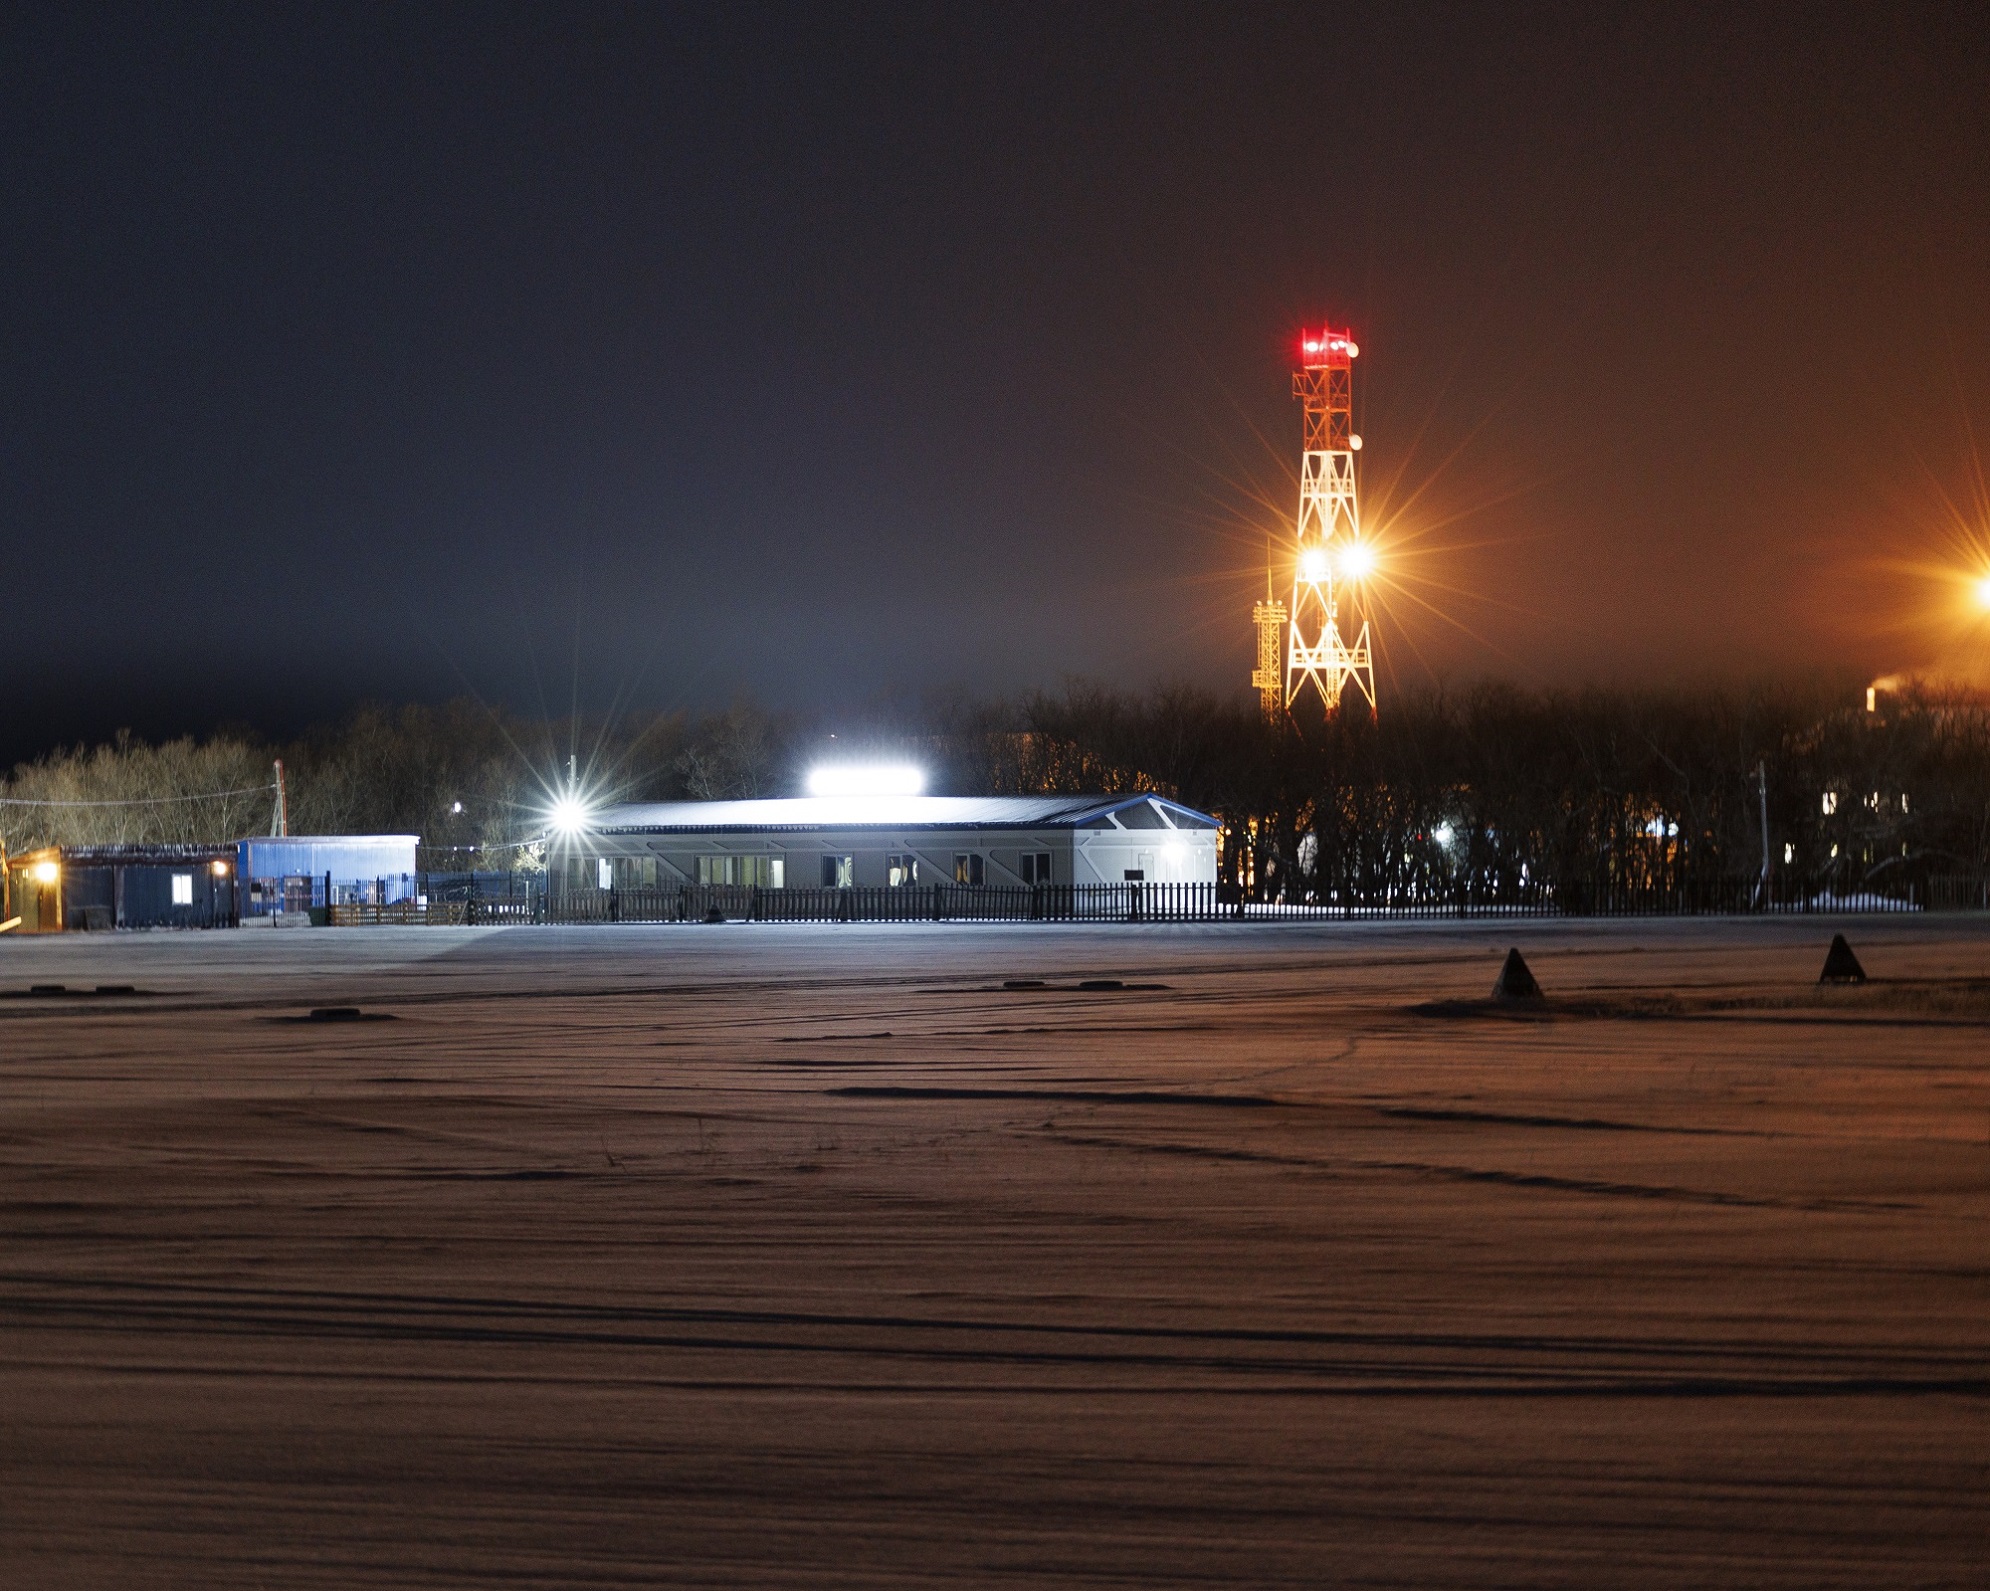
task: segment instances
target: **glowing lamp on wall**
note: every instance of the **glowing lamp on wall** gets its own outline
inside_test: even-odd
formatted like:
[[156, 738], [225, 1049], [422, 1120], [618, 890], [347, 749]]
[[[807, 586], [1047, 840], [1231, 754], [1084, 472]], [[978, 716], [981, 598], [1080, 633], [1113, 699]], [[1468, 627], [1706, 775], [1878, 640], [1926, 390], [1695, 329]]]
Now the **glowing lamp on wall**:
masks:
[[547, 815], [553, 829], [564, 835], [574, 835], [588, 827], [590, 815], [588, 806], [577, 794], [569, 792], [556, 798]]
[[30, 871], [33, 879], [39, 884], [51, 884], [56, 882], [60, 875], [59, 865], [53, 860], [44, 860], [33, 865]]

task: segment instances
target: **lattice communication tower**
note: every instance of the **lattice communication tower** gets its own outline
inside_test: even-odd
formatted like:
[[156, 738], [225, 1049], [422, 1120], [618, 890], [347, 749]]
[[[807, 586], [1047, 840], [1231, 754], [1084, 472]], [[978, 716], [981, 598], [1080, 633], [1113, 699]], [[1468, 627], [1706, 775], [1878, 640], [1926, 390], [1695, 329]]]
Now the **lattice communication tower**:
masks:
[[[1359, 350], [1350, 332], [1329, 327], [1301, 333], [1301, 364], [1293, 383], [1304, 410], [1304, 441], [1290, 608], [1268, 599], [1253, 609], [1259, 633], [1259, 663], [1253, 677], [1268, 715], [1290, 711], [1310, 682], [1318, 691], [1327, 714], [1338, 712], [1349, 689], [1358, 690], [1372, 714], [1376, 704], [1372, 649], [1363, 583], [1371, 567], [1372, 551], [1362, 539], [1355, 466], [1362, 439], [1351, 431], [1351, 368]], [[1282, 620], [1286, 631], [1283, 677], [1276, 672], [1276, 635]]]
[[1273, 591], [1270, 550], [1268, 546], [1266, 595], [1264, 600], [1254, 605], [1253, 615], [1257, 633], [1257, 659], [1251, 682], [1259, 692], [1262, 710], [1268, 721], [1282, 718], [1285, 708], [1284, 681], [1281, 653], [1281, 644], [1287, 612], [1285, 604], [1277, 600]]

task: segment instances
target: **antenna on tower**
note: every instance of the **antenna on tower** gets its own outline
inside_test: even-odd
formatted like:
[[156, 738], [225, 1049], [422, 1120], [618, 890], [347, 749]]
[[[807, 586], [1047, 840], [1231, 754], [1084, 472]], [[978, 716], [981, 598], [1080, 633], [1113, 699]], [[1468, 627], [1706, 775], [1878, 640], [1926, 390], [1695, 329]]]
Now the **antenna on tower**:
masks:
[[1266, 591], [1265, 599], [1255, 605], [1253, 612], [1257, 633], [1257, 660], [1251, 683], [1259, 691], [1262, 712], [1267, 722], [1274, 723], [1282, 719], [1285, 711], [1284, 679], [1280, 661], [1280, 640], [1286, 616], [1286, 607], [1274, 595], [1271, 539], [1267, 536]]
[[[1362, 586], [1373, 556], [1361, 533], [1354, 457], [1362, 442], [1351, 430], [1351, 367], [1360, 350], [1349, 331], [1328, 327], [1302, 332], [1300, 368], [1294, 376], [1294, 393], [1304, 408], [1304, 442], [1295, 544], [1293, 584], [1278, 707], [1288, 712], [1310, 682], [1317, 689], [1327, 714], [1337, 712], [1350, 685], [1361, 692], [1373, 713], [1376, 703], [1370, 630]], [[1264, 662], [1270, 602], [1257, 605], [1260, 660], [1254, 685], [1276, 671]], [[1270, 694], [1265, 696], [1267, 714], [1273, 710]]]

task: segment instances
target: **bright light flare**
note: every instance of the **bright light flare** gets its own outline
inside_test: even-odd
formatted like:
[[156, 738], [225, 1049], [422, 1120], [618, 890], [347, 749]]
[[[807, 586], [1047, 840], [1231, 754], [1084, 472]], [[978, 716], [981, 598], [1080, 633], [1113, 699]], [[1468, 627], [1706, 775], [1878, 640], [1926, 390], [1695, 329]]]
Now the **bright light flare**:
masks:
[[1972, 594], [1978, 607], [1986, 612], [1990, 612], [1990, 572], [1976, 579], [1972, 586]]
[[815, 767], [808, 773], [806, 784], [809, 794], [818, 797], [892, 797], [917, 796], [925, 790], [925, 771], [912, 765], [870, 765], [834, 764]]
[[1317, 546], [1303, 549], [1299, 556], [1298, 563], [1301, 578], [1316, 583], [1326, 579], [1330, 570], [1330, 561], [1326, 550]]
[[1373, 549], [1369, 544], [1359, 541], [1350, 541], [1341, 550], [1339, 562], [1342, 577], [1350, 581], [1358, 581], [1371, 574], [1375, 562]]
[[31, 870], [32, 876], [36, 882], [46, 884], [57, 882], [60, 872], [59, 865], [50, 859], [34, 864]]
[[566, 835], [578, 834], [588, 826], [591, 814], [588, 805], [576, 792], [566, 792], [555, 798], [548, 813], [549, 822], [556, 831]]

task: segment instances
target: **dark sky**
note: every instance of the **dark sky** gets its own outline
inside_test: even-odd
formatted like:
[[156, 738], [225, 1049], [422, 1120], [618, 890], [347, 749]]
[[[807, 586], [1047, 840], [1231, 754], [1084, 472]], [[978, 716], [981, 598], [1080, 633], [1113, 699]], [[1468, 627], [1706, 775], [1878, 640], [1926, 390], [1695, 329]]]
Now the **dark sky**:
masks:
[[1492, 674], [1538, 683], [1873, 670], [1928, 661], [1919, 585], [1887, 565], [1937, 556], [1972, 501], [1970, 424], [1990, 443], [1990, 40], [1980, 10], [1669, 8], [1143, 6], [748, 7], [15, 9], [0, 36], [0, 511], [7, 555], [7, 755], [129, 724], [151, 735], [241, 718], [283, 732], [364, 696], [436, 698], [468, 688], [515, 705], [720, 703], [739, 690], [803, 706], [952, 683], [987, 692], [1081, 675], [1244, 687], [1265, 533], [1290, 513], [1299, 424], [1287, 373], [1302, 319], [1353, 324], [1367, 514], [1391, 552], [1384, 689]]

